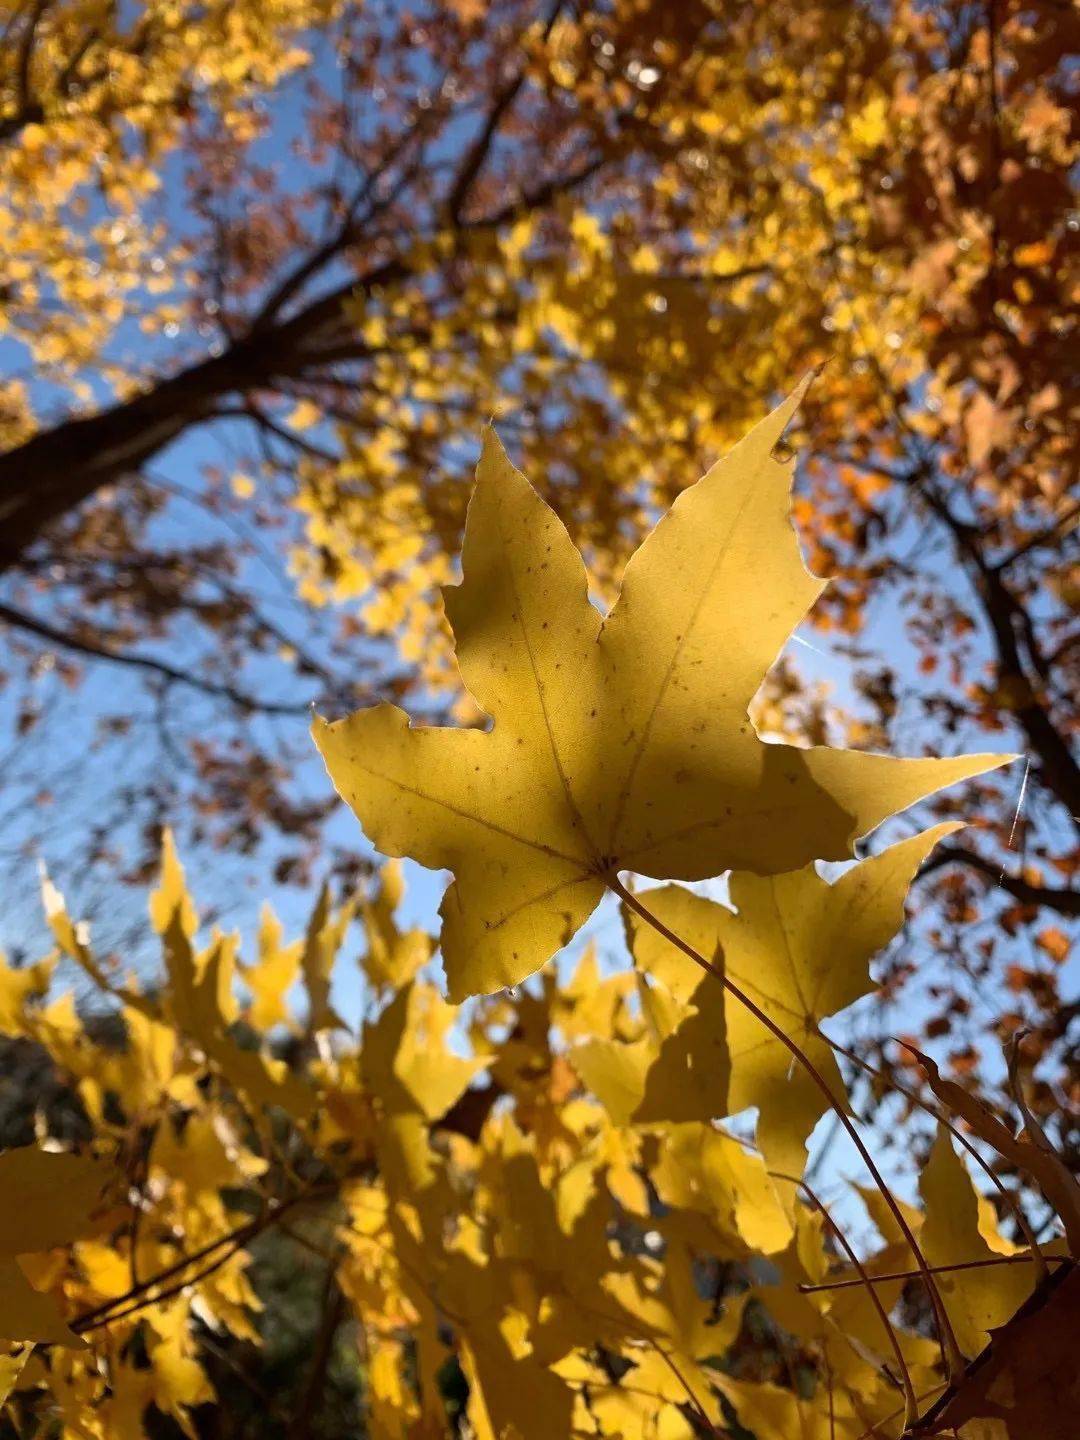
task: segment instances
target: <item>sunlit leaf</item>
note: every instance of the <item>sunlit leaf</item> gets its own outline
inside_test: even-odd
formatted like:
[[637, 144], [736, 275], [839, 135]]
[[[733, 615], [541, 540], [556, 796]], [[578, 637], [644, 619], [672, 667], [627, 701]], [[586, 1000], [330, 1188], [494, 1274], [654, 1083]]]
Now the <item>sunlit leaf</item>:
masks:
[[313, 732], [333, 780], [382, 852], [453, 871], [455, 880], [442, 901], [442, 949], [452, 999], [513, 984], [543, 964], [588, 918], [615, 869], [694, 880], [734, 867], [770, 876], [821, 859], [848, 858], [855, 839], [925, 794], [1003, 763], [1003, 755], [913, 761], [825, 748], [807, 750], [761, 743], [747, 719], [747, 707], [770, 665], [823, 587], [804, 567], [788, 515], [791, 467], [772, 454], [805, 389], [805, 384], [676, 502], [628, 565], [619, 599], [606, 620], [590, 602], [584, 566], [564, 527], [487, 432], [466, 528], [462, 584], [444, 595], [463, 680], [493, 723], [490, 731], [411, 727], [403, 710], [383, 704], [330, 725], [318, 718]]

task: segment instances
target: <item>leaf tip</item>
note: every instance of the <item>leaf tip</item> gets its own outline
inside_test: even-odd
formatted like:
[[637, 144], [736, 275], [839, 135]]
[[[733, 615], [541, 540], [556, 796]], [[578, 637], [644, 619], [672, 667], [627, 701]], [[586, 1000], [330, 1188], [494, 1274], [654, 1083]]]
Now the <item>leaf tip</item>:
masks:
[[505, 448], [495, 428], [494, 417], [481, 428], [481, 454], [476, 469], [476, 479], [478, 483], [489, 474], [493, 466], [509, 466], [510, 462]]
[[939, 1068], [934, 1060], [911, 1043], [899, 1037], [891, 1037], [892, 1042], [909, 1052], [932, 1079], [939, 1075]]
[[324, 741], [333, 727], [334, 722], [330, 721], [316, 711], [312, 716], [309, 728], [309, 733], [317, 751], [325, 758], [324, 747]]
[[824, 361], [806, 371], [788, 395], [769, 417], [777, 428], [776, 438], [774, 448], [782, 445], [784, 432], [801, 407], [812, 386], [828, 362]]

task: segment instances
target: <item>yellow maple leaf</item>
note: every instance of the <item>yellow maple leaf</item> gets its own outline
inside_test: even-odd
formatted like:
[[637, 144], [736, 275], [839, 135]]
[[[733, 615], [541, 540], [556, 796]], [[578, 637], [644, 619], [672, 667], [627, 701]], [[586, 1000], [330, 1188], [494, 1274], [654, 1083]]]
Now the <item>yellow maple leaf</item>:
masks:
[[82, 1344], [60, 1315], [51, 1297], [33, 1288], [16, 1258], [67, 1244], [89, 1230], [108, 1175], [101, 1163], [73, 1154], [51, 1152], [28, 1146], [0, 1153], [0, 1338], [77, 1346]]
[[332, 779], [380, 850], [454, 872], [442, 905], [442, 949], [452, 1000], [513, 985], [542, 965], [587, 919], [619, 868], [670, 879], [696, 880], [735, 868], [768, 875], [795, 869], [814, 859], [847, 859], [854, 841], [890, 815], [937, 789], [1004, 763], [1004, 756], [909, 760], [827, 748], [801, 749], [761, 742], [746, 713], [766, 671], [824, 586], [803, 565], [788, 513], [792, 466], [773, 453], [805, 390], [806, 382], [683, 495], [629, 561], [619, 599], [605, 619], [590, 602], [585, 567], [563, 524], [515, 468], [488, 429], [466, 524], [462, 584], [443, 592], [463, 681], [493, 723], [491, 730], [411, 727], [403, 710], [385, 703], [331, 724], [317, 717], [312, 731]]
[[233, 993], [233, 978], [236, 965], [236, 942], [219, 934], [205, 951], [197, 953], [191, 941], [197, 927], [197, 917], [171, 835], [167, 831], [163, 842], [161, 884], [151, 897], [151, 918], [161, 938], [169, 985], [167, 999], [172, 1018], [181, 1032], [195, 1041], [229, 1081], [259, 1105], [278, 1105], [300, 1118], [311, 1111], [315, 1099], [305, 1082], [291, 1073], [283, 1062], [257, 1051], [242, 1049], [229, 1032], [238, 1009]]
[[[907, 839], [854, 866], [830, 885], [811, 867], [776, 876], [732, 875], [729, 893], [737, 913], [675, 885], [643, 893], [646, 909], [703, 955], [723, 954], [724, 973], [795, 1041], [827, 1083], [838, 1105], [846, 1107], [846, 1091], [829, 1044], [819, 1031], [820, 1022], [873, 990], [868, 961], [893, 938], [903, 921], [905, 897], [912, 878], [934, 844], [960, 827], [949, 822]], [[707, 1036], [726, 1036], [731, 1082], [723, 1097], [710, 1085], [715, 1116], [759, 1107], [758, 1141], [772, 1170], [799, 1175], [805, 1163], [805, 1142], [828, 1103], [803, 1066], [792, 1067], [792, 1052], [749, 1011], [652, 928], [630, 916], [634, 958], [641, 969], [662, 981], [689, 1009], [652, 1064], [663, 1072], [654, 1084], [651, 1119], [685, 1119], [684, 1113], [663, 1114], [658, 1105], [680, 1096], [671, 1069], [688, 1064]]]
[[455, 1014], [432, 987], [413, 982], [400, 990], [374, 1023], [365, 1026], [362, 1053], [363, 1072], [366, 1084], [388, 1113], [416, 1112], [433, 1121], [452, 1106], [473, 1078], [488, 1063], [484, 1057], [468, 1058], [453, 1054], [443, 1043]]
[[31, 1347], [27, 1345], [20, 1350], [9, 1354], [0, 1355], [0, 1407], [4, 1404], [17, 1384], [27, 1360], [31, 1353]]
[[[978, 1197], [966, 1168], [956, 1152], [947, 1131], [941, 1125], [920, 1181], [920, 1191], [926, 1210], [919, 1243], [930, 1266], [946, 1267], [993, 1259], [997, 1253], [980, 1231]], [[1030, 1295], [1038, 1275], [1034, 1265], [1014, 1265], [951, 1270], [934, 1277], [961, 1350], [972, 1359], [989, 1343], [989, 1332], [1005, 1323]]]
[[345, 1025], [330, 1005], [331, 972], [353, 917], [353, 905], [347, 904], [334, 913], [329, 885], [323, 883], [305, 933], [300, 963], [309, 1003], [307, 1029], [312, 1034], [319, 1030], [341, 1028]]
[[242, 969], [243, 978], [252, 995], [249, 1016], [251, 1024], [263, 1033], [276, 1025], [289, 1023], [290, 1017], [286, 999], [289, 990], [300, 972], [302, 944], [299, 940], [284, 945], [282, 925], [269, 904], [264, 904], [260, 917], [258, 937], [258, 958], [255, 963]]
[[9, 965], [4, 955], [0, 952], [0, 1034], [19, 1034], [23, 1024], [24, 1008], [31, 999], [44, 995], [48, 990], [55, 961], [51, 958], [40, 961], [28, 967], [19, 969]]
[[398, 990], [410, 982], [431, 956], [434, 946], [431, 936], [418, 928], [400, 929], [395, 918], [395, 912], [404, 894], [404, 885], [400, 864], [392, 859], [380, 870], [378, 887], [373, 897], [359, 908], [365, 929], [366, 951], [362, 962], [366, 978], [379, 990]]

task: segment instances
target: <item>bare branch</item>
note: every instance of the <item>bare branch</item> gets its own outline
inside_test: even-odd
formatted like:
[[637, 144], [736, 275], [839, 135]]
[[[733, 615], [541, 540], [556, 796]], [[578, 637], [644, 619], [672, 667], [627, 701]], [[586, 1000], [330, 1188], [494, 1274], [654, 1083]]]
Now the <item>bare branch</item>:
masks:
[[906, 478], [906, 482], [948, 530], [980, 600], [995, 647], [1000, 674], [1018, 683], [1024, 691], [1013, 712], [1038, 758], [1041, 782], [1059, 799], [1071, 817], [1080, 816], [1080, 766], [1070, 746], [1038, 692], [1049, 673], [1049, 663], [1038, 642], [1030, 617], [999, 571], [984, 555], [979, 530], [954, 513], [933, 483], [932, 461], [924, 458]]
[[[460, 221], [471, 191], [487, 161], [498, 129], [514, 105], [527, 79], [528, 67], [524, 62], [494, 98], [479, 134], [466, 152], [446, 200], [446, 211], [452, 225], [457, 225]], [[556, 0], [549, 10], [544, 30], [545, 39], [549, 34], [565, 0]]]
[[31, 91], [30, 70], [38, 26], [49, 4], [49, 0], [35, 0], [20, 39], [15, 68], [15, 83], [17, 103], [15, 112], [0, 123], [0, 141], [10, 139], [27, 125], [41, 122], [44, 118], [44, 110], [40, 103], [34, 100]]
[[943, 844], [938, 846], [923, 868], [923, 875], [949, 864], [960, 864], [976, 871], [994, 882], [1023, 904], [1046, 907], [1066, 916], [1080, 916], [1080, 891], [1059, 887], [1044, 886], [1030, 882], [1019, 876], [1011, 875], [977, 852], [961, 846]]
[[261, 700], [228, 683], [211, 681], [183, 670], [159, 658], [112, 649], [71, 635], [45, 621], [0, 602], [0, 621], [34, 635], [66, 650], [94, 659], [148, 672], [173, 683], [180, 684], [214, 697], [226, 700], [244, 712], [293, 716], [308, 714], [310, 706], [306, 703], [287, 703]]

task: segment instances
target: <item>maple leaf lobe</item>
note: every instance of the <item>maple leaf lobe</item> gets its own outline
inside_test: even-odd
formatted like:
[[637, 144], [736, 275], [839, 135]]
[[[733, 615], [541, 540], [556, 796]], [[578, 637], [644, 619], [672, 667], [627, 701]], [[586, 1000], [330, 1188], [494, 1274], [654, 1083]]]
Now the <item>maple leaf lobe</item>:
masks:
[[[489, 731], [413, 726], [397, 706], [379, 705], [332, 724], [317, 718], [312, 731], [334, 783], [378, 848], [454, 874], [441, 908], [443, 957], [453, 998], [514, 985], [542, 965], [589, 916], [616, 868], [664, 879], [698, 880], [735, 868], [767, 875], [799, 868], [812, 860], [849, 858], [855, 840], [897, 811], [943, 786], [1001, 763], [1004, 757], [909, 761], [821, 747], [809, 750], [761, 742], [747, 718], [747, 707], [771, 664], [824, 585], [807, 571], [789, 515], [793, 462], [775, 459], [776, 447], [805, 390], [806, 381], [696, 484], [683, 492], [627, 564], [620, 595], [606, 618], [590, 603], [585, 563], [561, 521], [517, 469], [488, 428], [466, 521], [461, 584], [444, 592], [462, 680], [493, 723]], [[769, 606], [755, 609], [746, 598], [771, 596]]]

